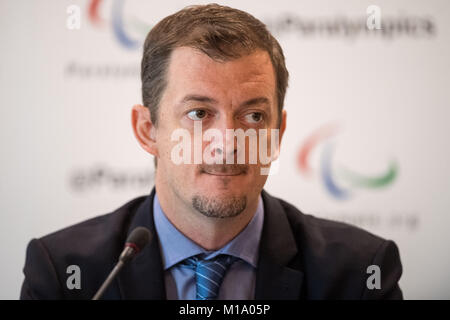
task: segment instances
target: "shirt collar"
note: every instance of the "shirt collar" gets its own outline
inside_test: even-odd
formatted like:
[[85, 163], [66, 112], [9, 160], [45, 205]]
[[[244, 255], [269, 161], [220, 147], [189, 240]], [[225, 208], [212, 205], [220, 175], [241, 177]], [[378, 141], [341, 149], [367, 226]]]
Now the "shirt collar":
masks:
[[259, 196], [257, 209], [249, 224], [234, 238], [223, 247], [216, 251], [208, 251], [202, 248], [180, 232], [167, 218], [161, 207], [156, 192], [155, 194], [153, 204], [154, 220], [156, 232], [158, 236], [163, 263], [164, 271], [178, 263], [192, 256], [202, 254], [204, 259], [210, 259], [220, 254], [226, 254], [234, 256], [243, 260], [256, 268], [258, 259], [259, 245], [262, 231], [264, 216], [264, 208], [261, 196]]

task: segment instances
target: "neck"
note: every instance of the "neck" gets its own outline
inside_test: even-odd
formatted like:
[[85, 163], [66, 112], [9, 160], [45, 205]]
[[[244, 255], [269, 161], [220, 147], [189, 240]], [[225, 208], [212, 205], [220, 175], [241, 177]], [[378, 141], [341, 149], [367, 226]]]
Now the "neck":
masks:
[[259, 195], [252, 199], [247, 199], [247, 207], [238, 216], [227, 218], [218, 218], [208, 217], [195, 210], [190, 204], [180, 198], [177, 194], [173, 192], [162, 183], [155, 182], [158, 197], [162, 210], [170, 222], [182, 233], [191, 240], [206, 250], [213, 251], [220, 249], [240, 233], [246, 227], [253, 217], [257, 209]]

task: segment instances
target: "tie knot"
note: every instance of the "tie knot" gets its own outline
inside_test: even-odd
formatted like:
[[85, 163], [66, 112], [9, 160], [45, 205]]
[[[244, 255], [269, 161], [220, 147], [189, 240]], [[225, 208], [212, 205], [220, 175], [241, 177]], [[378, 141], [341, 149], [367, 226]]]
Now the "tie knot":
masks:
[[221, 254], [209, 259], [202, 259], [197, 256], [195, 256], [188, 258], [182, 262], [182, 265], [187, 266], [193, 269], [197, 268], [198, 266], [207, 265], [212, 265], [219, 264], [227, 267], [225, 268], [228, 268], [237, 258], [234, 257], [230, 255], [225, 254]]
[[223, 254], [207, 260], [196, 257], [187, 258], [182, 265], [184, 265], [194, 270], [196, 275], [196, 290], [197, 288], [196, 298], [201, 300], [216, 299], [225, 274], [229, 267], [236, 259], [235, 257], [228, 255], [223, 255]]

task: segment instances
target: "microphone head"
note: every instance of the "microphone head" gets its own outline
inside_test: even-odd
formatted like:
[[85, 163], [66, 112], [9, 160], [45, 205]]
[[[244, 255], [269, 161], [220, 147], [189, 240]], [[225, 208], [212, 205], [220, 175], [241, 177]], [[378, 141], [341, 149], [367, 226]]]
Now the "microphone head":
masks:
[[134, 249], [137, 254], [140, 251], [151, 241], [152, 235], [149, 229], [148, 229], [144, 227], [138, 227], [134, 229], [133, 230], [128, 237], [125, 244], [125, 247], [130, 247]]

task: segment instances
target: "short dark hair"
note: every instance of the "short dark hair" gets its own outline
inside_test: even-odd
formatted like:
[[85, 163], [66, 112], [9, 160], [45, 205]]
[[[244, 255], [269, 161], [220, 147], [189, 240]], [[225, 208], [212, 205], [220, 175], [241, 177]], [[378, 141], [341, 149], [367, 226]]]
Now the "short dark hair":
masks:
[[159, 104], [167, 83], [166, 76], [171, 54], [176, 47], [190, 47], [202, 51], [214, 60], [225, 61], [235, 59], [259, 49], [266, 51], [269, 55], [274, 68], [276, 80], [276, 94], [279, 114], [278, 121], [280, 125], [285, 95], [288, 84], [288, 72], [285, 65], [285, 58], [278, 42], [270, 33], [262, 22], [246, 12], [217, 4], [189, 6], [165, 18], [152, 28], [145, 40], [141, 67], [142, 97], [144, 106], [149, 108], [153, 124], [157, 126]]

